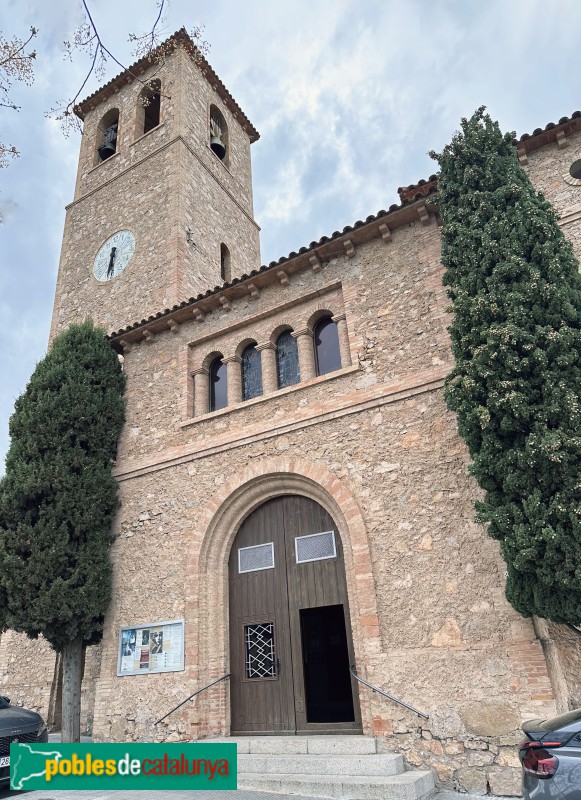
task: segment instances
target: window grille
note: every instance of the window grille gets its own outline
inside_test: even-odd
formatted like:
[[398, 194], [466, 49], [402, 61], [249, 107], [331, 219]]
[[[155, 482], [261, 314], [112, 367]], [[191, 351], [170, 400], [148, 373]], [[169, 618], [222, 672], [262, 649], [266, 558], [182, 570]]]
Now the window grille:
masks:
[[274, 624], [269, 622], [244, 626], [245, 646], [245, 667], [247, 679], [258, 678], [272, 678], [276, 676], [274, 641]]
[[337, 557], [336, 550], [334, 531], [329, 531], [295, 538], [295, 543], [296, 559], [297, 563], [302, 563], [333, 558]]
[[238, 549], [239, 573], [243, 573], [274, 568], [274, 544], [272, 542], [264, 544]]

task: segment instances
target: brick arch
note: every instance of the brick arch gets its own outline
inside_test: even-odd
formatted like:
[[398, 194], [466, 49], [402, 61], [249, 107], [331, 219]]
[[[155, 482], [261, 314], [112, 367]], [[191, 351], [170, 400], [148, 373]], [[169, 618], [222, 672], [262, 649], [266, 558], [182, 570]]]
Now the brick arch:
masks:
[[338, 313], [333, 311], [327, 307], [319, 306], [310, 316], [307, 322], [307, 327], [313, 330], [319, 321], [325, 318], [333, 317], [334, 313]]
[[237, 344], [234, 354], [237, 357], [241, 358], [244, 351], [247, 347], [252, 346], [256, 346], [257, 342], [256, 338], [252, 337], [246, 337]]
[[[357, 502], [347, 485], [325, 467], [304, 459], [275, 458], [266, 460], [246, 470], [243, 476], [235, 475], [225, 482], [207, 504], [200, 516], [187, 568], [186, 598], [188, 619], [186, 634], [192, 646], [187, 652], [190, 656], [189, 677], [200, 686], [229, 671], [228, 564], [231, 547], [239, 527], [246, 517], [266, 501], [282, 494], [299, 494], [313, 499], [326, 509], [334, 520], [343, 545], [354, 649], [359, 670], [366, 667], [372, 657], [382, 650], [370, 549], [366, 526]], [[226, 681], [214, 689], [199, 706], [201, 735], [228, 733], [230, 723], [228, 686]], [[370, 731], [372, 724], [369, 698], [363, 693], [360, 698], [364, 731]]]
[[284, 322], [278, 325], [271, 333], [268, 340], [271, 343], [275, 345], [280, 335], [285, 332], [290, 331], [294, 331], [294, 326], [289, 322]]
[[206, 354], [202, 360], [201, 364], [201, 368], [205, 369], [209, 369], [212, 363], [218, 358], [222, 359], [224, 356], [223, 352], [218, 350], [213, 350]]

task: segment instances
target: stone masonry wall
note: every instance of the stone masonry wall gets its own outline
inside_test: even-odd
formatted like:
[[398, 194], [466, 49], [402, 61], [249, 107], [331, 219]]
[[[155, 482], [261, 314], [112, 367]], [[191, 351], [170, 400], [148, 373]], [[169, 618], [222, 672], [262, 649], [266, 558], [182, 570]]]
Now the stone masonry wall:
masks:
[[[518, 795], [519, 772], [514, 748], [523, 719], [555, 713], [553, 695], [542, 651], [530, 622], [519, 617], [504, 599], [504, 566], [497, 546], [473, 520], [476, 486], [468, 475], [468, 456], [442, 400], [442, 382], [450, 364], [436, 225], [396, 229], [389, 245], [378, 239], [356, 249], [354, 256], [335, 259], [317, 273], [307, 270], [291, 278], [290, 285], [262, 289], [259, 299], [235, 301], [231, 311], [220, 311], [134, 346], [126, 354], [128, 417], [117, 464], [122, 503], [116, 524], [114, 600], [107, 616], [100, 676], [96, 685], [94, 732], [98, 738], [196, 738], [228, 731], [228, 692], [223, 684], [156, 730], [152, 722], [202, 683], [228, 671], [226, 573], [229, 543], [246, 511], [231, 512], [232, 525], [215, 523], [232, 497], [252, 495], [259, 504], [278, 485], [281, 491], [317, 491], [338, 525], [345, 553], [355, 651], [360, 675], [431, 715], [428, 722], [362, 690], [360, 694], [365, 732], [385, 737], [384, 747], [402, 750], [409, 763], [432, 765], [442, 786]], [[336, 373], [304, 381], [297, 386], [197, 418], [193, 416], [190, 370], [217, 347], [228, 358], [250, 337], [263, 342], [282, 325], [305, 326], [318, 309], [346, 315], [350, 363]], [[186, 672], [116, 677], [118, 627], [183, 617], [186, 621]], [[205, 552], [220, 547], [225, 559], [210, 562]], [[219, 589], [206, 586], [208, 573]], [[299, 472], [303, 483], [293, 490]]]

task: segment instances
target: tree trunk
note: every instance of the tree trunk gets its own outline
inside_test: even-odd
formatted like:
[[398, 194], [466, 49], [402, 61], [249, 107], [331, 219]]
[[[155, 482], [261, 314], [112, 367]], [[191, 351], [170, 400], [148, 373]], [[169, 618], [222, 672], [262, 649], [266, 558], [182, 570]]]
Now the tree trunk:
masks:
[[80, 742], [81, 687], [83, 662], [83, 643], [82, 636], [68, 643], [63, 649], [63, 678], [62, 701], [62, 742]]

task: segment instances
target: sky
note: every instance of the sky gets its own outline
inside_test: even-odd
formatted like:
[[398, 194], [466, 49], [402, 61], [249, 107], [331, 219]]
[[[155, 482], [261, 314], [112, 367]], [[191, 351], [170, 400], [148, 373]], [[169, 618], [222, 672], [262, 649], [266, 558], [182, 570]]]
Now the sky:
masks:
[[[165, 26], [167, 36], [182, 27], [203, 26], [203, 36], [209, 45], [208, 60], [259, 132], [262, 138], [252, 146], [255, 218], [260, 226], [263, 265], [398, 202], [397, 190], [437, 171], [427, 152], [442, 149], [458, 128], [460, 119], [484, 104], [505, 131], [529, 132], [581, 108], [578, 44], [581, 16], [580, 0], [248, 0], [170, 0]], [[0, 108], [0, 141], [15, 145], [22, 154], [0, 173], [0, 475], [8, 445], [8, 420], [14, 404], [46, 350], [63, 229], [65, 205], [72, 201], [80, 134], [64, 137], [58, 122], [45, 114], [63, 100], [74, 96], [85, 78], [87, 63], [81, 54], [66, 60], [63, 45], [83, 18], [81, 0], [0, 0], [0, 30], [6, 38], [26, 36], [31, 24], [38, 28], [34, 85], [14, 87], [13, 96], [21, 111]], [[157, 14], [156, 0], [90, 0], [90, 10], [105, 44], [125, 66], [135, 61], [127, 35], [148, 31]], [[121, 71], [113, 64], [103, 79], [88, 82], [82, 98]]]

